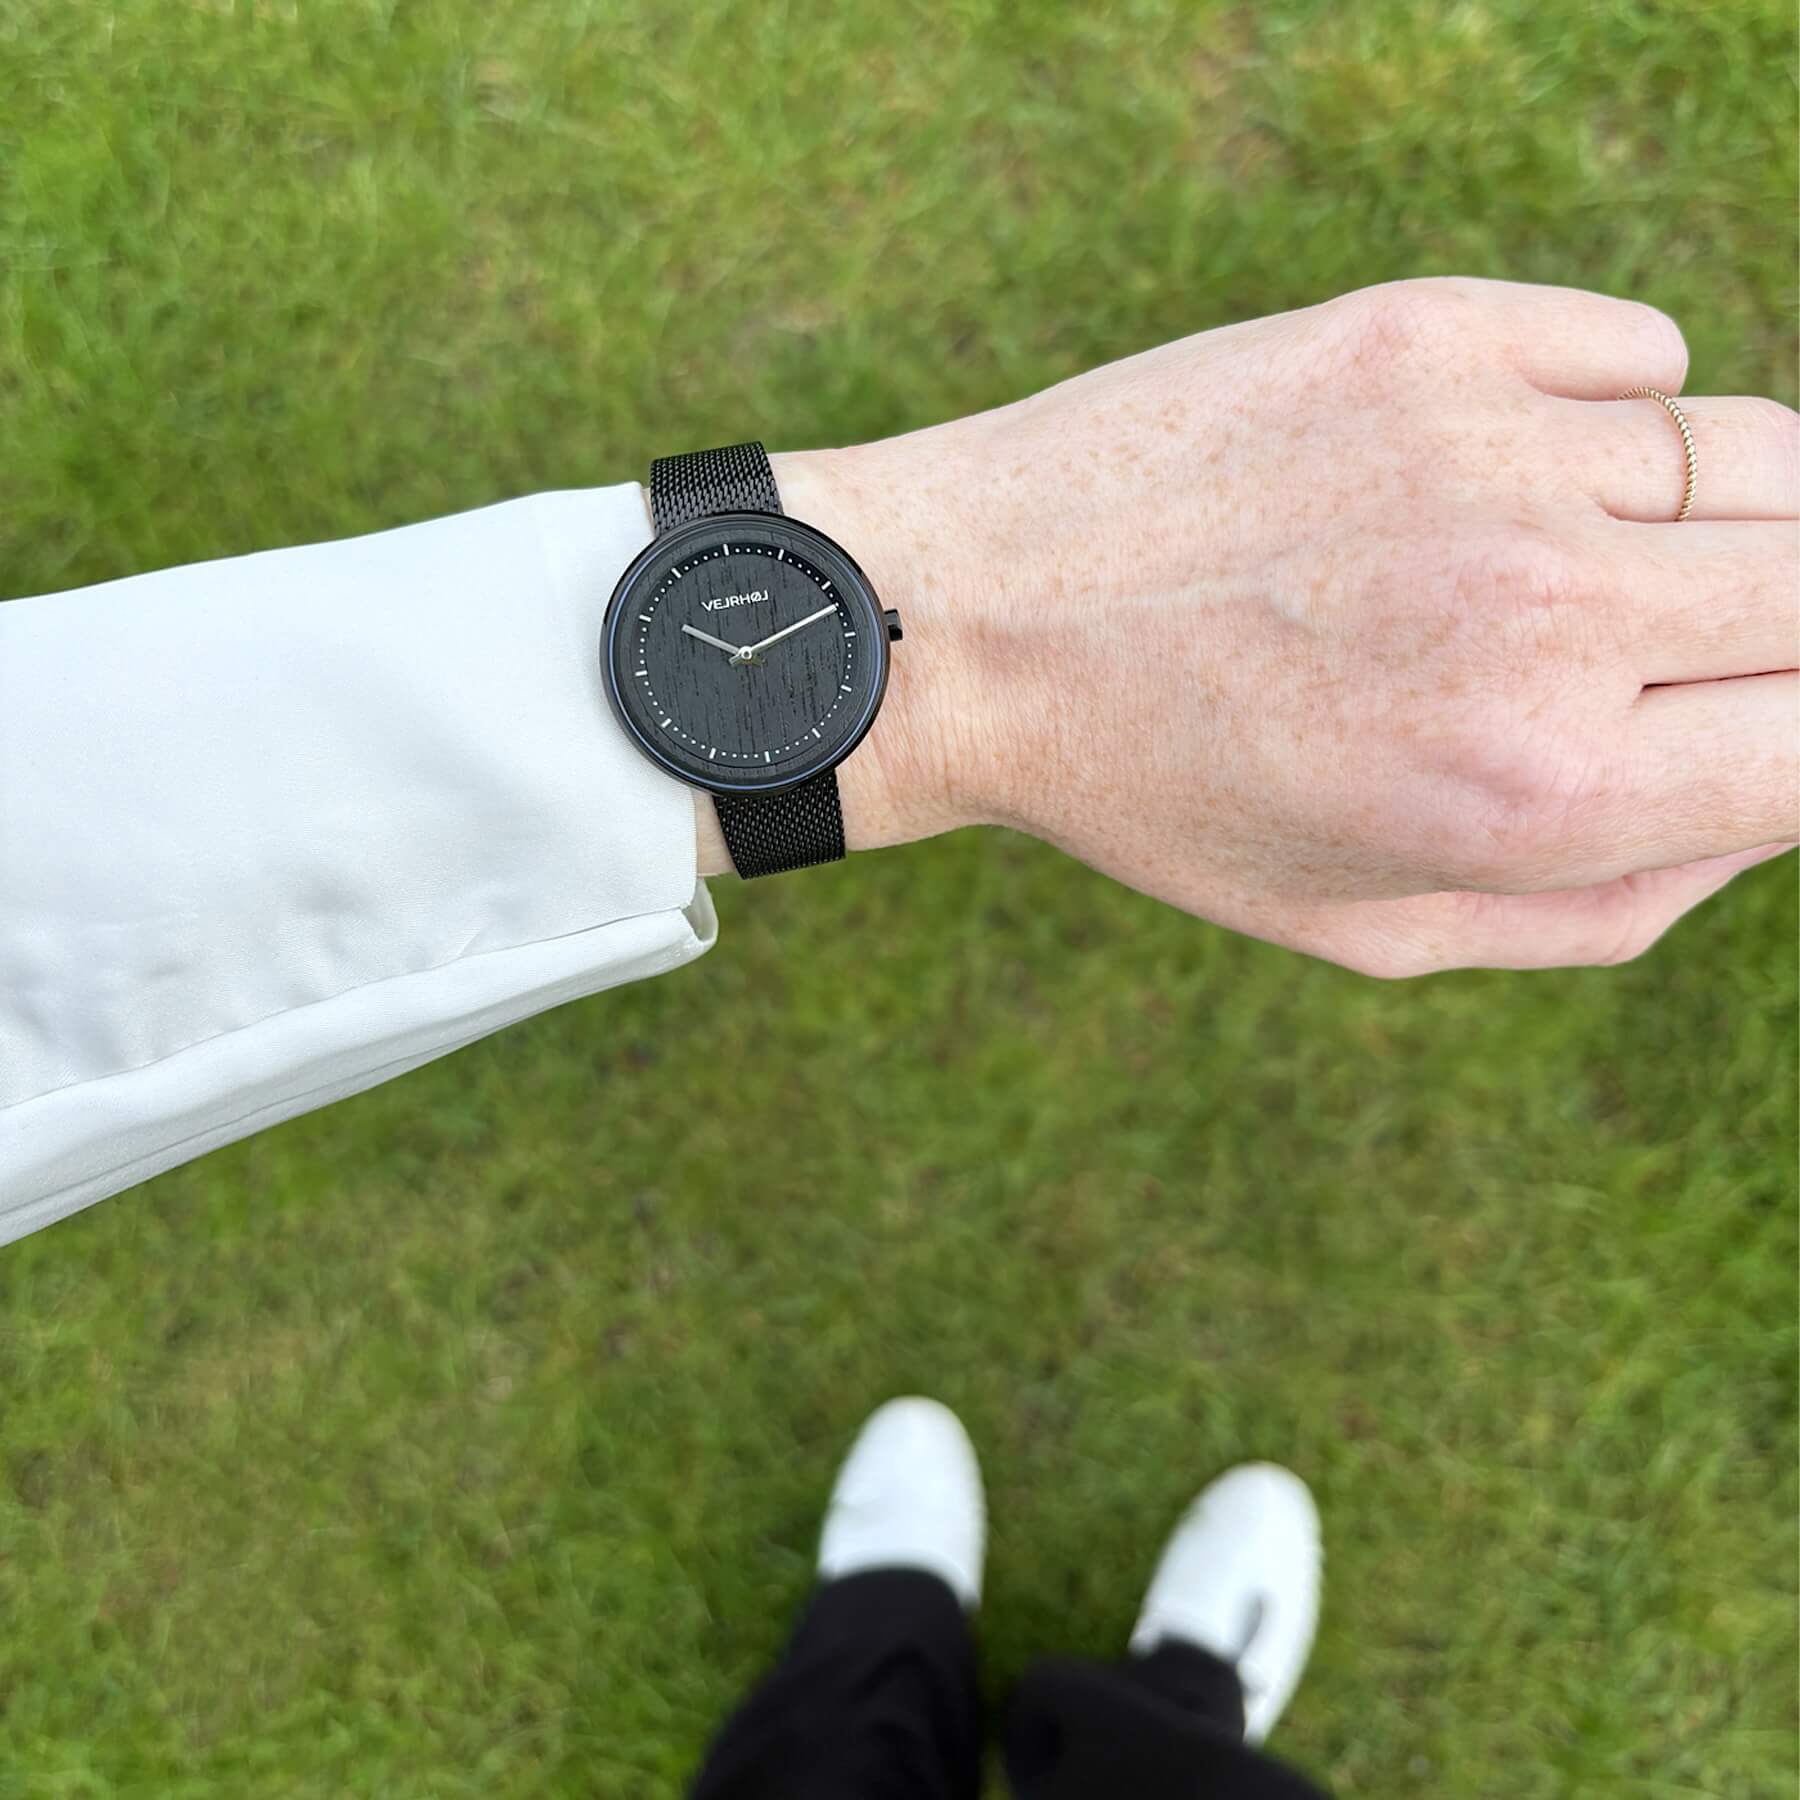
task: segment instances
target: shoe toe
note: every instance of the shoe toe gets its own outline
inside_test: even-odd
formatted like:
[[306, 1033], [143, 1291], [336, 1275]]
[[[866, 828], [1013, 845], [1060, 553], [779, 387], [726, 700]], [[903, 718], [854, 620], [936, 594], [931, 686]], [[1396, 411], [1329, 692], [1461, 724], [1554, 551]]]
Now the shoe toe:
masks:
[[1322, 1562], [1318, 1516], [1308, 1488], [1288, 1470], [1268, 1463], [1237, 1467], [1206, 1488], [1172, 1536], [1153, 1581], [1131, 1647], [1143, 1654], [1168, 1637], [1198, 1645], [1235, 1666], [1245, 1691], [1246, 1739], [1260, 1743], [1279, 1716], [1300, 1679], [1316, 1628]]
[[832, 1579], [874, 1568], [915, 1567], [942, 1577], [969, 1608], [979, 1603], [985, 1542], [985, 1507], [978, 1461], [963, 1425], [949, 1409], [929, 1399], [909, 1397], [883, 1405], [866, 1423], [839, 1474], [822, 1534], [818, 1566], [821, 1577]]

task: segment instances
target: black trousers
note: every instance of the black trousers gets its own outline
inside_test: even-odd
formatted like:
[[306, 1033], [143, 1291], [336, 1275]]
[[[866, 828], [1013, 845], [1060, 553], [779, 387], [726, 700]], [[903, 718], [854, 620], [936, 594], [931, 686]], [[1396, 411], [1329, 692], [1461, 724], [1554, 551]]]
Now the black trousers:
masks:
[[[692, 1800], [976, 1800], [981, 1780], [982, 1726], [974, 1642], [961, 1605], [945, 1583], [924, 1573], [894, 1569], [849, 1577], [818, 1587], [778, 1667], [723, 1727], [692, 1790]], [[1167, 1644], [1150, 1656], [1107, 1663], [1049, 1659], [1030, 1668], [1007, 1706], [1002, 1731], [1006, 1771], [1017, 1800], [1324, 1800], [1319, 1788], [1243, 1743], [1243, 1698], [1234, 1669], [1197, 1647]]]

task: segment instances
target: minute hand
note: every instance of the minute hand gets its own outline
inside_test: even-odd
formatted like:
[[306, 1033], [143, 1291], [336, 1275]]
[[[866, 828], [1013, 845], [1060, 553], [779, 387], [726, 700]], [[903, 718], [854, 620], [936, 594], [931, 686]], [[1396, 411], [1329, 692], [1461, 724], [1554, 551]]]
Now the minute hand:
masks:
[[747, 658], [759, 653], [770, 645], [801, 630], [820, 619], [837, 612], [835, 605], [827, 605], [810, 615], [754, 644], [747, 646], [739, 654]]

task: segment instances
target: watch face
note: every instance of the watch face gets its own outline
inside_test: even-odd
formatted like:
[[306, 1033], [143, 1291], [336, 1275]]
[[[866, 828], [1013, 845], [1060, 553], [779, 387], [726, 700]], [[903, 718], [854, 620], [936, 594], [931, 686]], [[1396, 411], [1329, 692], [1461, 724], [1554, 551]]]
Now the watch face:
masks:
[[888, 629], [867, 579], [840, 547], [809, 526], [773, 514], [731, 513], [695, 521], [655, 540], [624, 573], [609, 605], [601, 643], [601, 663], [610, 700], [627, 731], [650, 757], [684, 781], [721, 793], [766, 792], [796, 784], [842, 761], [867, 730], [883, 695], [888, 669]]

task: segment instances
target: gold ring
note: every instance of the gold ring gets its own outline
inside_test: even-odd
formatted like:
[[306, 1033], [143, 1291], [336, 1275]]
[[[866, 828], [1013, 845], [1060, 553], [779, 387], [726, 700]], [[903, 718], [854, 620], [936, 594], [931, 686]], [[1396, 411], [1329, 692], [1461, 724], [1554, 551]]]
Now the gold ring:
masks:
[[1691, 511], [1696, 493], [1698, 462], [1696, 444], [1690, 425], [1682, 409], [1672, 397], [1652, 387], [1639, 386], [1629, 389], [1619, 397], [1624, 400], [1642, 398], [1653, 400], [1666, 410], [1680, 432], [1684, 448], [1686, 472], [1684, 493], [1674, 522], [1686, 521]]

